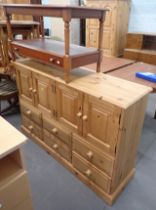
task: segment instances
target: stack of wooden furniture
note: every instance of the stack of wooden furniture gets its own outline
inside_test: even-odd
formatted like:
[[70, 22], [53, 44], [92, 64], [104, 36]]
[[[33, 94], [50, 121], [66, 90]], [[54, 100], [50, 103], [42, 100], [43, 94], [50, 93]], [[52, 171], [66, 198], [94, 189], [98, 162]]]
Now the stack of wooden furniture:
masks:
[[[103, 34], [104, 32], [104, 38], [102, 44], [103, 54], [107, 56], [113, 56], [118, 57], [122, 55], [124, 50], [126, 39], [126, 34], [128, 30], [129, 13], [130, 9], [130, 5], [131, 1], [129, 0], [87, 0], [87, 6], [94, 8], [102, 8], [110, 10], [106, 13], [106, 19], [104, 25], [104, 29]], [[86, 21], [86, 46], [89, 47], [97, 47], [98, 45], [98, 30], [99, 26], [97, 21], [93, 19], [91, 19]]]
[[26, 137], [18, 131], [5, 120], [1, 117], [0, 118], [0, 126], [1, 130], [0, 135], [0, 209], [9, 210], [32, 210], [32, 203], [29, 186], [27, 174], [27, 172], [24, 166], [23, 159], [23, 155], [21, 147], [26, 141]]
[[[15, 61], [14, 63], [17, 73], [17, 80], [19, 91], [22, 120], [21, 128], [29, 137], [42, 147], [105, 200], [109, 205], [113, 202], [134, 174], [136, 151], [142, 127], [148, 94], [152, 89], [100, 73], [96, 73], [79, 67], [71, 72], [72, 82], [66, 83], [63, 78], [64, 73], [56, 68], [55, 66], [59, 65], [63, 68], [67, 68], [65, 63], [70, 57], [71, 65], [75, 67], [94, 61], [99, 58], [99, 51], [89, 51], [85, 48], [81, 51], [82, 48], [71, 46], [71, 51], [79, 48], [78, 52], [86, 52], [81, 54], [70, 56], [65, 55], [61, 61], [56, 55], [47, 53], [43, 40], [42, 45], [36, 41], [36, 47], [31, 47], [30, 43], [20, 43], [13, 41], [12, 46], [19, 49], [15, 52], [20, 52], [33, 58], [29, 58]], [[25, 7], [24, 12], [29, 13], [34, 12], [36, 16], [37, 11], [50, 15], [59, 16], [66, 14], [64, 18], [65, 22], [65, 31], [69, 31], [69, 19], [72, 17], [97, 17], [103, 20], [103, 15], [104, 11], [85, 8], [57, 7], [37, 7]], [[19, 6], [6, 6], [6, 14], [10, 14], [14, 12], [22, 13], [23, 9]], [[69, 46], [68, 39], [65, 39], [65, 46]], [[56, 42], [51, 42], [51, 46], [57, 47]], [[42, 61], [56, 64], [53, 66]], [[40, 48], [42, 54], [38, 53]], [[34, 57], [39, 59], [34, 60]]]
[[[11, 43], [13, 50], [17, 52], [22, 55], [32, 57], [49, 63], [55, 66], [55, 67], [63, 69], [65, 72], [65, 76], [66, 82], [69, 82], [69, 74], [72, 69], [82, 65], [86, 65], [92, 63], [97, 62], [97, 72], [99, 72], [100, 68], [102, 53], [101, 48], [103, 33], [103, 25], [105, 17], [106, 10], [102, 9], [93, 9], [81, 7], [69, 7], [53, 6], [31, 5], [21, 5], [15, 4], [17, 5], [9, 5], [11, 6], [6, 5], [3, 7], [6, 15], [8, 29], [9, 39], [13, 40], [13, 36], [11, 28], [10, 17], [13, 14], [23, 14], [27, 15], [28, 14], [38, 16], [48, 16], [59, 17], [63, 19], [64, 23], [64, 37], [65, 43], [52, 40], [45, 39], [25, 40], [17, 41], [12, 41]], [[94, 18], [99, 20], [99, 38], [98, 49], [82, 47], [74, 45], [70, 45], [70, 23], [73, 18]]]
[[156, 65], [156, 34], [140, 33], [128, 33], [127, 36], [127, 41], [126, 46], [124, 50], [124, 57], [127, 58], [132, 59], [137, 61], [141, 61], [147, 63], [148, 63]]

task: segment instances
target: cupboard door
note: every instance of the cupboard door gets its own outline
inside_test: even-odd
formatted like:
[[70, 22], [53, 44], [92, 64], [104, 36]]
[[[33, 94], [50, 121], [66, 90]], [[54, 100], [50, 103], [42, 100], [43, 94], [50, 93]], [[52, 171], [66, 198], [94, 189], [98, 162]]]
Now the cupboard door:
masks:
[[46, 114], [46, 117], [55, 117], [56, 98], [56, 90], [55, 81], [52, 80], [47, 77], [45, 77], [42, 75], [35, 73], [33, 73], [33, 88], [34, 86], [32, 93], [33, 91], [35, 102], [35, 106], [44, 113], [44, 117]]
[[29, 70], [25, 68], [21, 68], [19, 69], [17, 68], [16, 72], [16, 76], [17, 80], [18, 88], [20, 96], [20, 98], [24, 99], [25, 100], [31, 104], [34, 104], [34, 100], [32, 92], [33, 88], [32, 79], [32, 72]]
[[120, 118], [121, 109], [118, 107], [110, 103], [94, 97], [93, 96], [85, 95], [84, 99], [83, 114], [82, 121], [83, 119], [83, 135], [87, 140], [88, 141], [98, 147], [112, 154], [115, 152], [115, 148], [117, 140], [118, 132], [119, 128]]
[[83, 94], [80, 92], [71, 88], [72, 87], [68, 88], [67, 86], [58, 83], [57, 86], [57, 106], [58, 120], [62, 123], [66, 124], [68, 126], [74, 131], [80, 134], [82, 134], [82, 118], [81, 120], [82, 114], [82, 100]]

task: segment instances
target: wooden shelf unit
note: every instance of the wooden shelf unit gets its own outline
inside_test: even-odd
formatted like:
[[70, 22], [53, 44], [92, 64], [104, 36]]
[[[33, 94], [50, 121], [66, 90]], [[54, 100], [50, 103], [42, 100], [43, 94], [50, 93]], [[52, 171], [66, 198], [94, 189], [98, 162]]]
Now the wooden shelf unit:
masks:
[[[20, 51], [24, 55], [39, 59], [45, 61], [49, 62], [55, 66], [63, 68], [65, 74], [65, 78], [66, 82], [69, 82], [69, 74], [72, 69], [73, 68], [87, 64], [97, 62], [97, 72], [101, 71], [100, 70], [101, 58], [102, 55], [101, 46], [103, 34], [103, 28], [106, 10], [107, 9], [95, 9], [84, 7], [57, 6], [47, 5], [23, 5], [14, 4], [10, 5], [3, 5], [4, 10], [6, 15], [8, 30], [10, 40], [13, 40], [11, 29], [10, 20], [10, 16], [13, 14], [31, 15], [36, 16], [44, 16], [59, 17], [63, 19], [64, 23], [64, 38], [65, 42], [63, 47], [62, 43], [57, 42], [53, 42], [47, 41], [49, 43], [45, 48], [45, 44], [42, 49], [42, 42], [44, 41], [40, 40], [32, 42], [32, 47], [25, 41], [20, 42], [16, 41], [17, 42], [10, 42], [13, 48], [12, 50]], [[82, 48], [74, 46], [70, 47], [70, 22], [73, 18], [77, 18], [81, 19], [92, 18], [99, 20], [99, 41], [98, 45], [97, 50], [88, 50], [83, 47]], [[80, 52], [73, 56], [71, 51], [75, 49], [74, 48]], [[53, 43], [55, 49], [58, 47], [59, 51], [56, 55], [54, 50], [53, 52]], [[47, 46], [52, 46], [51, 51], [47, 50]], [[61, 52], [61, 57], [59, 56]], [[41, 44], [38, 43], [41, 42]]]
[[[86, 5], [91, 8], [99, 8], [108, 9], [108, 11], [106, 14], [103, 31], [104, 36], [101, 47], [102, 46], [103, 55], [107, 56], [118, 57], [123, 55], [126, 39], [126, 34], [128, 30], [129, 13], [130, 13], [131, 0], [86, 0]], [[99, 25], [97, 21], [97, 20], [92, 19], [88, 19], [86, 22], [86, 46], [89, 47], [95, 47], [95, 49], [98, 45], [98, 35]]]
[[23, 158], [23, 154], [21, 148], [22, 145], [26, 142], [26, 138], [23, 134], [18, 131], [6, 121], [1, 117], [0, 118], [0, 126], [2, 130], [0, 134], [0, 209], [8, 210], [11, 209], [16, 209], [14, 210], [20, 209], [21, 205], [23, 210], [32, 210], [32, 203], [29, 186], [27, 174], [24, 163]]
[[141, 61], [147, 63], [153, 64], [156, 65], [156, 34], [140, 33], [139, 32], [137, 33], [133, 32], [135, 33], [128, 33], [127, 36], [126, 46], [124, 50], [124, 57], [127, 58], [132, 59], [137, 61]]
[[151, 88], [133, 83], [101, 73], [97, 74], [84, 68], [78, 68], [71, 72], [72, 81], [67, 85], [64, 81], [62, 72], [52, 68], [44, 63], [35, 61], [31, 59], [27, 59], [14, 62], [17, 74], [17, 80], [19, 91], [21, 113], [22, 119], [22, 123], [21, 127], [24, 133], [26, 134], [75, 175], [92, 189], [108, 203], [111, 205], [128, 182], [134, 176], [135, 161], [137, 149], [143, 123], [144, 115], [147, 99], [147, 95], [151, 90]]

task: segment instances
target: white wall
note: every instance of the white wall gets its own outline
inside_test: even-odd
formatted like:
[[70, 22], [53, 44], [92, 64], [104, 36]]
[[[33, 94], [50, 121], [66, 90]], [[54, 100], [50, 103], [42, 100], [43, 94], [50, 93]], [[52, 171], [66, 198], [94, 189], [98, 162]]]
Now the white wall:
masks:
[[156, 33], [156, 0], [131, 0], [131, 10], [129, 24], [129, 32], [147, 32]]
[[[49, 28], [51, 31], [51, 36], [57, 38], [61, 40], [64, 40], [64, 23], [62, 19], [60, 18], [53, 18], [45, 17], [44, 20], [44, 26], [45, 28]], [[76, 19], [75, 21], [75, 19], [71, 21], [70, 28], [70, 39], [71, 43], [78, 44], [79, 44], [80, 40], [80, 25], [79, 20]], [[77, 6], [78, 4], [78, 0], [42, 0], [42, 4], [46, 4], [61, 5], [61, 6], [66, 5], [73, 5]]]

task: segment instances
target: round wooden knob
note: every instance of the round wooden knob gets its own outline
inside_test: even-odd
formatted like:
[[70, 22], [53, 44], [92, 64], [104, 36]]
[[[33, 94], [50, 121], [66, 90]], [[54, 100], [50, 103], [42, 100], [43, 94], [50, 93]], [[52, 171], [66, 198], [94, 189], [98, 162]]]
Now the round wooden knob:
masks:
[[32, 131], [33, 130], [33, 126], [31, 124], [28, 128], [30, 128], [28, 129]]
[[31, 86], [29, 89], [30, 93], [33, 89]]
[[93, 153], [94, 152], [91, 151], [87, 152], [86, 156], [87, 154], [88, 159], [92, 159], [93, 155]]
[[55, 62], [59, 65], [60, 65], [60, 61], [58, 60]]
[[28, 109], [26, 112], [27, 115], [30, 115], [31, 113], [30, 109], [29, 111]]
[[82, 118], [85, 122], [88, 118], [85, 114]]
[[80, 118], [82, 115], [81, 111], [80, 113], [79, 111], [77, 114], [77, 118], [78, 116]]
[[20, 50], [19, 49], [15, 47], [14, 50], [16, 51]]
[[58, 130], [57, 128], [53, 128], [52, 131], [53, 134], [55, 134], [59, 131]]
[[92, 173], [90, 169], [88, 169], [85, 171], [85, 175], [88, 177], [90, 177]]
[[57, 143], [56, 145], [55, 143], [53, 146], [53, 149], [57, 149], [58, 147]]
[[49, 61], [52, 62], [55, 60], [52, 58], [50, 58]]
[[35, 89], [31, 92], [36, 93], [38, 91]]

